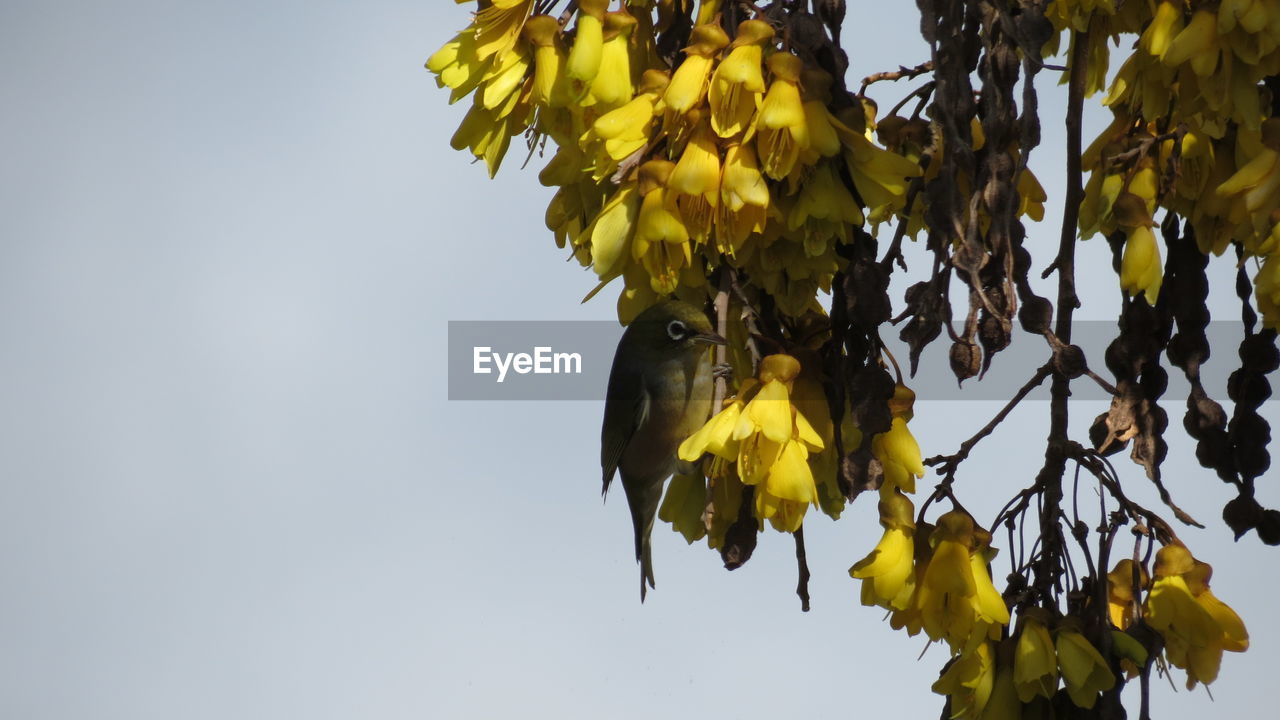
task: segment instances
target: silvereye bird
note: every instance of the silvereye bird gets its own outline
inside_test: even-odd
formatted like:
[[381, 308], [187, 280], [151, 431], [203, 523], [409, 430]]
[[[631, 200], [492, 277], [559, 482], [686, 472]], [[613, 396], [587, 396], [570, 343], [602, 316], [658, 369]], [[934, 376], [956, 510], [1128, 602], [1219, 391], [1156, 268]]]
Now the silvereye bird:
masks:
[[681, 441], [699, 429], [709, 416], [713, 393], [713, 370], [707, 351], [709, 344], [723, 344], [726, 340], [714, 333], [706, 315], [694, 306], [675, 300], [666, 300], [643, 311], [626, 329], [617, 348], [609, 380], [603, 421], [601, 458], [604, 494], [618, 470], [633, 520], [636, 558], [641, 568], [641, 601], [645, 599], [646, 587], [654, 587], [650, 545], [650, 537], [665, 480], [676, 470], [676, 450]]

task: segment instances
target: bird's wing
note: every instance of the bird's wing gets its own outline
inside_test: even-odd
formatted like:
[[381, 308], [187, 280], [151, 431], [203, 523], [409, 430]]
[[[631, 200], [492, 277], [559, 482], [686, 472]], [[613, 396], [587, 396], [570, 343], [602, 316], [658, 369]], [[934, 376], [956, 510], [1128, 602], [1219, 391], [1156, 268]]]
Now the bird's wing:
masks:
[[650, 402], [650, 395], [640, 382], [636, 382], [633, 392], [610, 392], [606, 402], [602, 435], [601, 458], [603, 478], [602, 495], [606, 494], [626, 447], [638, 428], [644, 423], [649, 412]]

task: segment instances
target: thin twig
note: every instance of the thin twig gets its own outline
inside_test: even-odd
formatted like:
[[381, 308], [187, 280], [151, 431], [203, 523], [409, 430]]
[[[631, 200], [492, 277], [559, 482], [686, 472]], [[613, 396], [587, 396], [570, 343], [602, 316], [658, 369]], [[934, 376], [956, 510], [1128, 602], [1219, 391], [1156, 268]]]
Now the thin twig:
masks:
[[959, 463], [966, 459], [973, 448], [981, 440], [990, 434], [1026, 396], [1052, 374], [1051, 365], [1047, 364], [1040, 367], [1033, 376], [1029, 379], [1000, 411], [977, 433], [962, 443], [956, 453], [946, 456], [934, 456], [924, 461], [924, 465], [937, 466], [939, 474], [953, 474]]
[[807, 563], [803, 527], [801, 525], [793, 534], [795, 544], [798, 569], [798, 583], [796, 592], [801, 600], [803, 612], [808, 612], [810, 608], [810, 597], [808, 587], [810, 573]]
[[[727, 338], [730, 283], [729, 271], [727, 266], [720, 269], [719, 278], [719, 288], [714, 301], [717, 334], [722, 338]], [[721, 374], [716, 378], [715, 382], [712, 409], [713, 414], [720, 411], [727, 393], [727, 379]], [[714, 351], [714, 362], [716, 366], [723, 366], [727, 360], [727, 344], [717, 344]]]
[[931, 60], [910, 68], [900, 65], [898, 70], [879, 72], [867, 76], [862, 80], [858, 96], [864, 96], [868, 86], [881, 81], [896, 81], [902, 79], [913, 79], [918, 76], [933, 71], [934, 65]]

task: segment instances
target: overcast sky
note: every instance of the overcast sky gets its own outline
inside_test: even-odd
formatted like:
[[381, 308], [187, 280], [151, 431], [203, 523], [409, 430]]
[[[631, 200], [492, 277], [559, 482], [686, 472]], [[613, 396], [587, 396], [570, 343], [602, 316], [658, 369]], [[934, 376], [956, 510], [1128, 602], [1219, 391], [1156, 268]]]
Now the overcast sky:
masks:
[[[11, 2], [0, 7], [0, 583], [0, 717], [29, 719], [609, 717], [936, 717], [942, 700], [928, 691], [945, 654], [890, 630], [878, 611], [861, 607], [847, 571], [880, 537], [873, 502], [857, 502], [837, 524], [815, 514], [807, 527], [814, 611], [799, 612], [791, 539], [769, 531], [748, 566], [728, 574], [705, 546], [689, 547], [665, 526], [655, 529], [656, 591], [639, 605], [629, 523], [621, 496], [599, 503], [599, 402], [448, 402], [444, 358], [449, 319], [611, 320], [613, 291], [582, 307], [594, 276], [565, 261], [541, 223], [548, 194], [514, 151], [496, 182], [447, 144], [464, 108], [450, 107], [421, 64], [466, 21], [468, 7], [442, 2]], [[1250, 537], [1236, 545], [1216, 520], [1228, 489], [1195, 466], [1188, 443], [1175, 441], [1166, 469], [1173, 493], [1211, 527], [1182, 534], [1197, 556], [1215, 565], [1214, 590], [1247, 621], [1255, 645], [1245, 656], [1227, 655], [1215, 698], [1154, 684], [1157, 717], [1255, 716], [1269, 709], [1280, 628], [1273, 615], [1277, 554]], [[1029, 402], [967, 462], [957, 490], [984, 519], [1038, 470], [1047, 406]], [[850, 2], [854, 77], [927, 59], [910, 3]], [[996, 403], [921, 403], [912, 426], [927, 455], [951, 451]], [[1116, 282], [1101, 241], [1082, 249], [1087, 318], [1110, 317]], [[1061, 195], [1061, 100], [1045, 99], [1046, 143], [1032, 159], [1052, 197]], [[1230, 261], [1210, 266], [1227, 291], [1214, 299], [1214, 312], [1230, 318]], [[1060, 207], [1052, 206], [1032, 245], [1051, 248]], [[1072, 407], [1079, 431], [1102, 407], [1082, 401]], [[1154, 503], [1135, 467], [1121, 464], [1136, 495]], [[908, 89], [879, 87], [882, 108]], [[1171, 436], [1180, 433], [1180, 402], [1172, 400]], [[1269, 481], [1260, 490], [1264, 505], [1280, 505]], [[1046, 76], [1044, 95], [1061, 93]]]

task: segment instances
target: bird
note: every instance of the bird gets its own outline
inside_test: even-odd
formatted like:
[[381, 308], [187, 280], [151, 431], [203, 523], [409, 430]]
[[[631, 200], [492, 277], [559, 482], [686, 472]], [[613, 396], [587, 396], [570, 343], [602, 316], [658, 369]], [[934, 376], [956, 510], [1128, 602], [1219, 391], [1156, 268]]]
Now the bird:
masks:
[[664, 300], [640, 313], [623, 333], [614, 356], [607, 388], [601, 437], [602, 495], [606, 497], [615, 473], [620, 475], [633, 523], [636, 559], [641, 570], [641, 603], [654, 583], [650, 545], [650, 537], [665, 480], [677, 469], [676, 451], [681, 441], [700, 428], [710, 414], [713, 392], [713, 369], [706, 349], [712, 344], [725, 344], [725, 339], [714, 332], [706, 315], [694, 306], [679, 300]]

